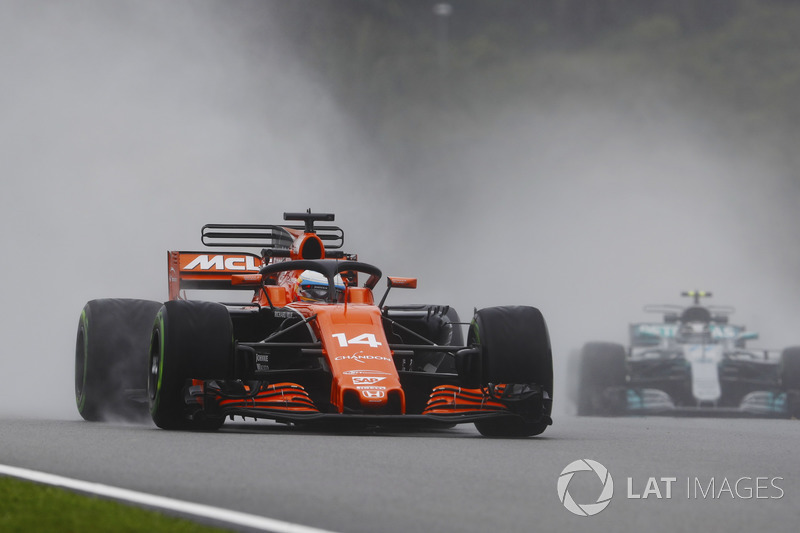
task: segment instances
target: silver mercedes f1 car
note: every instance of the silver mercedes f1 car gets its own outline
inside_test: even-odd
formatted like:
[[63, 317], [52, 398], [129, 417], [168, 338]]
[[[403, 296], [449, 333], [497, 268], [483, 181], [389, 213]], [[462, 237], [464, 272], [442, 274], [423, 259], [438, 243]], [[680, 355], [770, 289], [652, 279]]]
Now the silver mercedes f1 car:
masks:
[[630, 343], [627, 348], [620, 344], [605, 342], [587, 342], [581, 351], [579, 361], [577, 402], [579, 415], [658, 415], [794, 417], [800, 416], [800, 347], [787, 348], [780, 352], [750, 348], [747, 342], [758, 339], [758, 333], [745, 330], [744, 326], [730, 323], [729, 318], [734, 311], [733, 307], [701, 305], [701, 298], [712, 297], [711, 293], [703, 291], [689, 291], [681, 294], [694, 300], [690, 306], [664, 305], [646, 306], [645, 311], [663, 314], [662, 321], [629, 324]]

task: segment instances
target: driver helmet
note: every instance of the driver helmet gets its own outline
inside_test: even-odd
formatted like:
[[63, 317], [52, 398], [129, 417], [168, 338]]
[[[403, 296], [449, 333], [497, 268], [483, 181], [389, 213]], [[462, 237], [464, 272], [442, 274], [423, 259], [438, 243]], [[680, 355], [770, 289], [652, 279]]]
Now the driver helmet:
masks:
[[[310, 270], [305, 270], [299, 277], [297, 281], [297, 294], [300, 301], [307, 302], [316, 302], [325, 301], [328, 295], [328, 289], [329, 285], [328, 280], [324, 275], [318, 272]], [[337, 301], [341, 300], [341, 297], [345, 290], [345, 286], [341, 277], [337, 274], [334, 279]]]

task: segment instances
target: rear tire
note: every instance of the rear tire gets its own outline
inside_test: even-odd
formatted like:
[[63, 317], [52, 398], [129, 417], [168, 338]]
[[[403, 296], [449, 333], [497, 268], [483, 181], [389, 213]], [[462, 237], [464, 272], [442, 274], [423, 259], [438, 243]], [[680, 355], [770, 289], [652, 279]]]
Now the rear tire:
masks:
[[584, 416], [618, 414], [624, 409], [624, 405], [615, 405], [621, 402], [609, 402], [604, 394], [608, 389], [616, 387], [622, 388], [626, 387], [626, 355], [625, 348], [619, 344], [603, 342], [590, 342], [585, 344], [581, 353], [581, 358], [578, 381], [578, 416]]
[[233, 328], [227, 308], [218, 303], [176, 300], [166, 302], [157, 315], [153, 326], [150, 347], [147, 386], [151, 418], [161, 429], [217, 430], [224, 422], [224, 417], [207, 417], [199, 406], [193, 410], [186, 402], [186, 387], [189, 380], [225, 379], [232, 377], [233, 349]]
[[520, 437], [538, 435], [546, 429], [552, 409], [553, 379], [552, 353], [547, 326], [541, 312], [537, 308], [526, 306], [504, 306], [478, 310], [468, 332], [468, 345], [478, 346], [481, 353], [482, 384], [535, 384], [543, 389], [542, 412], [526, 412], [524, 405], [516, 417], [492, 418], [474, 423], [481, 435], [493, 437]]
[[[463, 334], [458, 313], [454, 308], [447, 306], [411, 304], [413, 305], [394, 306], [385, 308], [389, 318], [427, 340], [441, 346], [463, 346]], [[456, 373], [455, 361], [452, 355], [442, 352], [428, 352], [415, 356], [412, 370], [434, 373]], [[426, 344], [422, 339], [400, 328], [396, 328], [387, 323], [385, 330], [387, 338], [392, 342], [408, 344]]]
[[[161, 306], [161, 302], [132, 299], [96, 299], [88, 302], [83, 308], [77, 330], [75, 361], [75, 394], [78, 411], [86, 421], [142, 422], [147, 420], [147, 406], [145, 398], [148, 340], [154, 317]], [[141, 402], [134, 399], [138, 392]]]

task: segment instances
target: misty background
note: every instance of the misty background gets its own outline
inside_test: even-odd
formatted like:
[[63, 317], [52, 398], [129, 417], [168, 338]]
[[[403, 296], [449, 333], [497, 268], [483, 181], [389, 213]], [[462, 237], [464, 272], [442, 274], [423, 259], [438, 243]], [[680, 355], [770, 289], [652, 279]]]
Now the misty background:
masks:
[[281, 223], [283, 211], [333, 211], [345, 233], [345, 248], [391, 275], [420, 277], [417, 291], [395, 291], [388, 301], [451, 304], [468, 321], [474, 307], [522, 303], [539, 307], [548, 321], [556, 364], [556, 412], [568, 412], [566, 358], [588, 340], [625, 341], [628, 322], [648, 319], [643, 304], [680, 302], [681, 290], [711, 290], [714, 303], [738, 308], [733, 320], [761, 333], [760, 347], [779, 349], [800, 342], [800, 200], [799, 7], [784, 1], [718, 0], [699, 2], [553, 0], [537, 2], [454, 0], [444, 9], [429, 1], [84, 0], [3, 0], [0, 4], [0, 114], [2, 295], [1, 414], [79, 418], [74, 402], [74, 338], [80, 311], [87, 300], [104, 297], [167, 298], [166, 250], [202, 250], [199, 234], [204, 223]]

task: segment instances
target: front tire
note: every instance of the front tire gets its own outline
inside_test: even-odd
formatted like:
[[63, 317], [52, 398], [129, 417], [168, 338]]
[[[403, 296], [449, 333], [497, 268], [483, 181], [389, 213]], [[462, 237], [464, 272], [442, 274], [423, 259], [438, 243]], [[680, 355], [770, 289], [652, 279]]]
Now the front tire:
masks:
[[617, 390], [622, 391], [626, 385], [626, 355], [625, 348], [620, 344], [604, 342], [590, 342], [585, 344], [581, 353], [581, 360], [578, 381], [578, 415], [583, 416], [620, 414], [626, 407], [620, 398], [609, 398], [606, 392], [610, 390]]
[[552, 352], [547, 327], [542, 313], [537, 308], [526, 306], [504, 306], [478, 310], [468, 332], [468, 345], [478, 346], [481, 354], [482, 385], [499, 384], [528, 386], [532, 390], [541, 389], [541, 400], [523, 400], [516, 406], [517, 416], [492, 418], [474, 423], [481, 435], [493, 437], [523, 437], [541, 434], [549, 424], [552, 410], [553, 380]]
[[[88, 302], [83, 308], [77, 329], [75, 359], [75, 397], [79, 413], [86, 421], [105, 421], [140, 422], [148, 419], [145, 398], [148, 337], [154, 317], [161, 306], [160, 302], [132, 299], [96, 299]], [[136, 401], [135, 397], [138, 392], [141, 401]]]
[[529, 422], [516, 418], [489, 418], [489, 419], [475, 422], [475, 426], [481, 435], [488, 437], [502, 438], [517, 437], [527, 437], [539, 435], [545, 431], [548, 425], [546, 422]]
[[795, 418], [800, 418], [800, 346], [785, 348], [781, 354], [779, 366], [780, 379], [782, 389], [787, 393], [789, 415]]
[[232, 323], [227, 308], [218, 303], [176, 300], [166, 302], [156, 316], [152, 329], [149, 357], [147, 388], [151, 416], [154, 423], [163, 429], [215, 430], [224, 423], [224, 417], [207, 416], [199, 406], [192, 408], [186, 403], [186, 387], [189, 380], [225, 379], [232, 377], [233, 347]]

